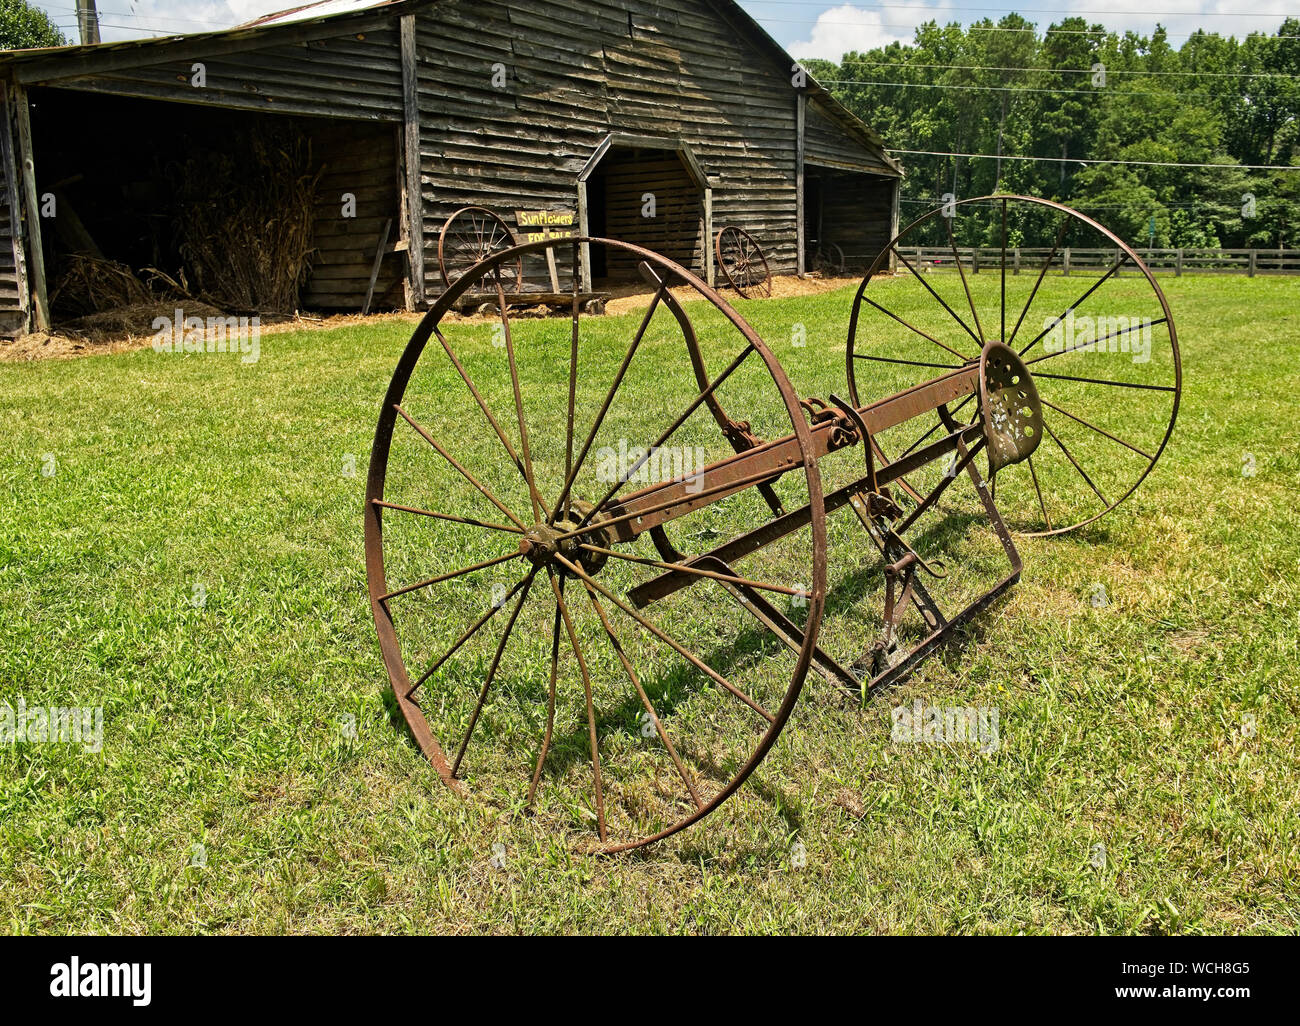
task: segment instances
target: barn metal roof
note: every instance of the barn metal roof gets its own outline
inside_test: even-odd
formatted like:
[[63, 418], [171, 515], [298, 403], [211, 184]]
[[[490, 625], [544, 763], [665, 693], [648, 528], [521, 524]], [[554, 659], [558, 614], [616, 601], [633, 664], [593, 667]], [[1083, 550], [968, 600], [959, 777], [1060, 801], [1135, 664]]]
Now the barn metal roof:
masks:
[[[315, 0], [315, 2], [273, 13], [229, 29], [206, 32], [85, 45], [28, 49], [0, 52], [0, 69], [12, 68], [17, 80], [25, 84], [55, 81], [96, 74], [99, 60], [110, 60], [118, 66], [131, 63], [129, 54], [139, 53], [141, 64], [167, 60], [153, 55], [152, 51], [183, 48], [187, 55], [207, 42], [236, 43], [246, 39], [252, 46], [261, 41], [274, 45], [279, 36], [313, 25], [397, 16], [444, 0]], [[902, 165], [888, 155], [882, 138], [809, 75], [807, 92], [818, 99], [824, 110], [847, 130], [869, 143], [887, 165], [902, 175]], [[796, 62], [736, 0], [704, 0], [735, 28], [786, 68], [792, 68]]]

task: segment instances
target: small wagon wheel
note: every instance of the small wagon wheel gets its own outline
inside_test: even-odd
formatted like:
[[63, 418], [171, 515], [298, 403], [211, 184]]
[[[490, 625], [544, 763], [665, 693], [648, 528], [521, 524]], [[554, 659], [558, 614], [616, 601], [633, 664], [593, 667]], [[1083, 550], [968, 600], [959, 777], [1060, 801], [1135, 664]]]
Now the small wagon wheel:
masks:
[[846, 268], [846, 259], [842, 248], [834, 242], [820, 244], [813, 258], [813, 270], [821, 274], [843, 275]]
[[718, 232], [715, 242], [715, 252], [718, 263], [728, 283], [744, 298], [770, 297], [772, 293], [772, 281], [767, 261], [760, 245], [748, 232], [735, 226], [726, 226]]
[[[384, 400], [370, 461], [365, 522], [366, 562], [373, 617], [395, 697], [422, 752], [451, 787], [466, 786], [584, 841], [578, 845], [612, 853], [663, 838], [699, 820], [734, 795], [771, 749], [795, 705], [814, 653], [826, 585], [825, 509], [813, 441], [793, 387], [764, 341], [713, 289], [681, 266], [627, 243], [579, 238], [543, 240], [493, 255], [456, 281], [419, 325], [398, 364]], [[445, 317], [464, 293], [501, 292], [497, 268], [548, 251], [573, 267], [588, 244], [632, 254], [656, 291], [631, 340], [611, 352], [608, 321], [585, 313], [575, 278], [568, 331], [557, 333], [554, 319], [514, 319], [500, 300], [498, 344], [485, 346], [481, 328]], [[708, 401], [722, 393], [768, 437], [786, 437], [786, 457], [759, 482], [726, 475], [732, 448], [715, 424]], [[685, 360], [681, 334], [663, 311], [672, 286], [712, 303], [707, 353], [721, 368], [703, 389]], [[752, 484], [770, 484], [803, 519], [773, 544], [723, 559], [718, 546], [776, 518]], [[797, 624], [798, 642], [772, 629], [773, 613], [782, 623]], [[669, 544], [662, 529], [670, 520], [676, 540]]]
[[[1149, 474], [1163, 452], [1174, 427], [1181, 394], [1181, 362], [1174, 323], [1163, 292], [1138, 254], [1117, 236], [1087, 216], [1054, 202], [1024, 196], [1002, 195], [959, 201], [948, 213], [938, 207], [905, 228], [876, 259], [858, 290], [848, 336], [847, 373], [853, 402], [895, 392], [979, 360], [985, 343], [1001, 340], [1021, 354], [1042, 401], [1045, 435], [1032, 458], [990, 474], [994, 497], [1011, 527], [1028, 535], [1061, 534], [1097, 520], [1124, 501]], [[945, 421], [938, 417], [928, 431], [915, 422], [875, 437], [873, 444], [879, 460], [899, 460], [940, 437]], [[980, 230], [997, 243], [968, 256], [955, 242], [965, 218], [982, 219]], [[952, 254], [941, 267], [920, 266], [916, 253], [922, 247], [944, 247]], [[950, 416], [968, 421], [975, 415], [975, 399], [968, 397], [951, 405]], [[914, 474], [899, 483], [915, 499], [923, 489]], [[880, 278], [893, 257], [898, 274]]]
[[[502, 218], [491, 210], [481, 207], [471, 206], [459, 209], [446, 220], [439, 234], [438, 251], [439, 268], [445, 285], [449, 288], [472, 267], [495, 253], [516, 247], [519, 241]], [[521, 292], [523, 280], [523, 263], [521, 259], [500, 263], [498, 270], [506, 295]]]

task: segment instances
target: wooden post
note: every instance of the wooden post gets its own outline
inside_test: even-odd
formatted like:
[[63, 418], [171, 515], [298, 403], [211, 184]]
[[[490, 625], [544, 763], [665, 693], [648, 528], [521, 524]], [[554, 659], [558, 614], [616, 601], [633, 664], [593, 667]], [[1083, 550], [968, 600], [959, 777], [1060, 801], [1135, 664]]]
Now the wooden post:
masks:
[[32, 306], [28, 282], [24, 236], [24, 223], [22, 217], [17, 165], [15, 160], [10, 99], [7, 85], [0, 83], [0, 154], [3, 160], [3, 185], [10, 218], [11, 230], [11, 250], [14, 258], [16, 284], [22, 313], [24, 318], [22, 328], [24, 335], [31, 330]]
[[[895, 178], [892, 190], [890, 225], [890, 240], [897, 238], [899, 231], [899, 225], [901, 201], [901, 178]], [[889, 266], [891, 272], [896, 271], [898, 262], [896, 250], [891, 247], [890, 251]]]
[[1019, 247], [1014, 247], [1014, 262], [1013, 275], [1017, 275], [1020, 273], [1021, 253]]
[[1176, 252], [1176, 258], [1175, 269], [1176, 277], [1181, 277], [1183, 269], [1183, 248], [1179, 247]]
[[406, 216], [402, 231], [407, 243], [408, 273], [407, 306], [411, 309], [425, 304], [423, 207], [420, 145], [420, 118], [418, 100], [417, 52], [414, 15], [403, 15], [400, 20], [400, 45], [403, 89], [404, 129], [403, 157], [405, 169], [404, 185]]
[[796, 156], [795, 160], [796, 192], [796, 236], [797, 254], [796, 265], [797, 275], [802, 279], [806, 273], [806, 261], [805, 248], [806, 244], [805, 221], [805, 147], [806, 93], [802, 90], [796, 90]]
[[1062, 260], [1063, 276], [1068, 276], [1070, 273], [1070, 247], [1064, 247], [1062, 255]]
[[1257, 258], [1257, 252], [1253, 247], [1249, 252], [1248, 277], [1253, 278], [1256, 272]]
[[[586, 237], [590, 236], [587, 181], [579, 179], [578, 186], [578, 210], [579, 232], [580, 236]], [[579, 287], [581, 291], [589, 293], [593, 291], [593, 281], [591, 265], [591, 252], [589, 243], [583, 243], [580, 247], [581, 271]]]
[[705, 280], [711, 287], [715, 287], [715, 277], [716, 273], [713, 243], [713, 191], [711, 186], [705, 186], [704, 191], [704, 245], [705, 267]]
[[18, 129], [18, 153], [24, 200], [21, 211], [15, 210], [15, 219], [21, 214], [25, 223], [25, 231], [30, 249], [29, 272], [33, 290], [32, 301], [38, 330], [50, 331], [51, 323], [48, 302], [41, 231], [39, 201], [36, 186], [29, 107], [26, 90], [17, 85], [14, 89], [15, 110]]

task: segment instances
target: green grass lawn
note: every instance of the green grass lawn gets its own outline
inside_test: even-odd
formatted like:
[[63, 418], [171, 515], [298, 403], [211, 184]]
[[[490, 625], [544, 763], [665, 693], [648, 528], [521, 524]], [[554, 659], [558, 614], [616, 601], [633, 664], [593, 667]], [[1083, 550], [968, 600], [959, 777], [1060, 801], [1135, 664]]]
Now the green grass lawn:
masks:
[[[366, 598], [361, 519], [368, 455], [380, 402], [411, 326], [395, 323], [263, 336], [260, 359], [141, 352], [1, 367], [0, 702], [104, 708], [103, 751], [53, 744], [0, 744], [0, 927], [7, 932], [867, 932], [1294, 933], [1300, 926], [1300, 500], [1296, 413], [1300, 382], [1300, 318], [1292, 279], [1164, 278], [1183, 348], [1184, 394], [1172, 445], [1146, 483], [1116, 512], [1075, 535], [1020, 541], [1024, 579], [958, 646], [927, 662], [911, 680], [861, 705], [813, 674], [777, 747], [737, 796], [697, 827], [636, 853], [606, 858], [574, 853], [582, 815], [522, 813], [504, 770], [516, 726], [507, 707], [492, 712], [467, 799], [444, 788], [395, 714]], [[852, 290], [738, 305], [785, 365], [800, 394], [844, 393], [844, 336]], [[891, 708], [915, 702], [999, 709], [999, 749], [891, 743]], [[644, 408], [613, 414], [630, 426], [688, 371], [669, 343], [653, 342], [628, 379]], [[463, 424], [476, 466], [494, 458], [483, 427], [432, 401], [426, 415], [443, 428]], [[608, 317], [597, 373], [612, 374], [639, 318]], [[553, 428], [559, 370], [525, 378], [525, 398]], [[947, 558], [988, 562], [987, 542], [960, 534], [947, 540]], [[469, 598], [432, 618], [453, 636], [478, 608]], [[855, 633], [852, 609], [825, 624], [827, 638]], [[502, 359], [483, 326], [474, 366]], [[858, 379], [863, 401], [891, 391], [887, 378]], [[563, 320], [521, 327], [521, 348], [530, 335], [568, 331]], [[446, 374], [428, 379], [425, 400], [452, 386]], [[546, 662], [510, 672], [545, 676]]]

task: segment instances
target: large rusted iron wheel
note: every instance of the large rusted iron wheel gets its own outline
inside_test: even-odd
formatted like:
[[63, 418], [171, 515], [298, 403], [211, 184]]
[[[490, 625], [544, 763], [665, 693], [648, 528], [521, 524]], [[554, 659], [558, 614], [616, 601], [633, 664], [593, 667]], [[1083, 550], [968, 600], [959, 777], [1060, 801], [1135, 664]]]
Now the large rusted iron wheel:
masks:
[[[554, 239], [495, 253], [456, 280], [422, 321], [400, 359], [381, 409], [370, 465], [365, 518], [366, 561], [373, 616], [394, 695], [416, 742], [446, 783], [570, 836], [578, 847], [614, 853], [665, 837], [704, 817], [733, 795], [769, 752], [793, 709], [815, 651], [827, 577], [825, 508], [810, 429], [787, 377], [764, 341], [713, 289], [682, 267], [639, 247], [610, 240]], [[491, 326], [445, 318], [463, 294], [504, 293], [497, 269], [551, 250], [559, 266], [576, 269], [587, 246], [632, 254], [655, 294], [627, 343], [611, 346], [608, 319], [585, 315], [576, 289], [568, 318], [511, 319], [506, 303]], [[803, 520], [769, 546], [725, 561], [709, 554], [720, 542], [777, 518], [758, 483]], [[725, 463], [759, 437], [788, 439], [777, 472], [742, 476]], [[692, 314], [710, 326], [699, 338], [670, 286], [708, 301]], [[744, 432], [722, 413], [724, 406], [746, 415]], [[748, 788], [738, 802], [763, 802]]]
[[[978, 361], [987, 341], [1003, 341], [1020, 355], [1041, 397], [1045, 435], [1032, 458], [990, 474], [990, 487], [1010, 527], [1029, 535], [1060, 534], [1094, 522], [1124, 501], [1151, 472], [1172, 434], [1181, 396], [1181, 364], [1175, 326], [1161, 288], [1135, 250], [1095, 221], [1058, 203], [1025, 196], [999, 195], [966, 200], [932, 210], [906, 227], [878, 256], [857, 292], [848, 336], [847, 369], [851, 401], [904, 391], [920, 382]], [[943, 433], [946, 416], [971, 421], [976, 403], [969, 396], [926, 424], [916, 420], [874, 438], [875, 457], [887, 463], [914, 454]], [[898, 482], [916, 500], [928, 487], [914, 473]], [[964, 240], [979, 231], [984, 246], [973, 254]]]
[[743, 298], [766, 298], [772, 295], [772, 278], [762, 247], [747, 231], [735, 226], [726, 226], [717, 233], [715, 240], [715, 254], [719, 268], [730, 286]]
[[[439, 234], [438, 251], [439, 269], [445, 285], [450, 287], [475, 265], [494, 254], [518, 246], [518, 240], [502, 218], [487, 208], [472, 206], [459, 209], [446, 220]], [[496, 267], [507, 295], [522, 291], [524, 270], [522, 258], [502, 262]]]

